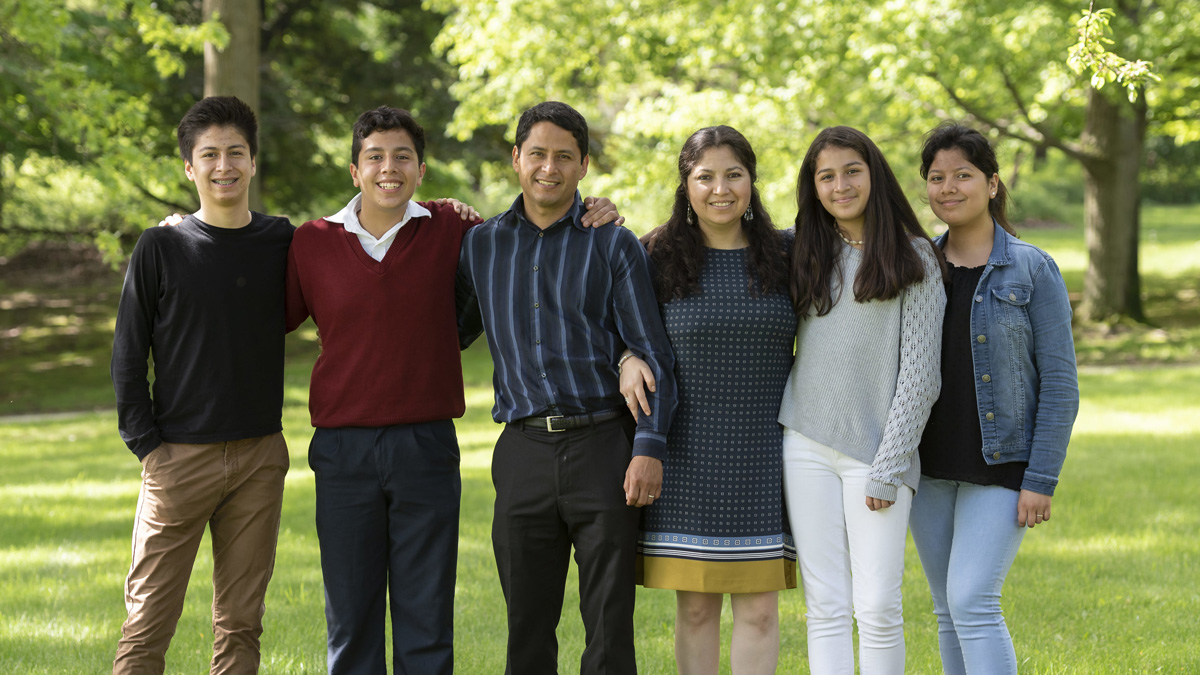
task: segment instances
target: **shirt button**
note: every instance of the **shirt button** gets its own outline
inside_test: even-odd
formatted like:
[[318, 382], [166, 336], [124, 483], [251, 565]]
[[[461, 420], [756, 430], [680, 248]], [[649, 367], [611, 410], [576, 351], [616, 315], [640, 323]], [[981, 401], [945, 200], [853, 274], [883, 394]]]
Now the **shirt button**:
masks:
[[985, 343], [986, 341], [986, 336], [981, 334], [976, 338], [978, 343]]
[[533, 306], [535, 307], [533, 308], [539, 308], [540, 306], [541, 305], [537, 302], [535, 302]]
[[539, 239], [540, 238], [544, 237], [544, 233], [539, 232], [538, 235]]
[[546, 378], [546, 374], [541, 372], [540, 377], [544, 379]]
[[[990, 421], [995, 419], [994, 418], [994, 413], [990, 412], [986, 413], [985, 418]], [[544, 378], [544, 373], [543, 376]]]
[[535, 342], [535, 344], [540, 345], [541, 342], [540, 339], [536, 339]]
[[983, 298], [981, 295], [977, 295], [974, 299], [976, 303], [981, 302], [982, 302]]
[[1016, 297], [1014, 293], [1010, 293], [1009, 298], [1010, 301], [1016, 301]]
[[999, 460], [1001, 457], [1001, 453], [997, 452], [996, 452], [992, 455], [993, 459]]
[[535, 271], [535, 272], [539, 270], [539, 267], [536, 265], [534, 265], [532, 269]]
[[991, 381], [991, 378], [989, 374], [986, 374], [982, 375], [981, 380], [986, 383]]

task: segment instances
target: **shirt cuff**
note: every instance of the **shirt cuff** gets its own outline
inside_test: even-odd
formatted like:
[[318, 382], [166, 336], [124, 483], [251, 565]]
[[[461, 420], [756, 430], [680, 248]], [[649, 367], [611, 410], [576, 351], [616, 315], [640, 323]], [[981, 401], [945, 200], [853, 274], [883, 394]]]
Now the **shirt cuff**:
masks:
[[633, 457], [642, 456], [647, 456], [664, 462], [667, 458], [667, 446], [665, 438], [658, 435], [646, 432], [637, 432], [634, 439], [632, 451]]
[[866, 496], [887, 501], [895, 502], [897, 498], [898, 487], [893, 484], [880, 482], [872, 480], [867, 480], [865, 490]]
[[162, 444], [161, 435], [156, 427], [154, 430], [143, 435], [132, 441], [126, 443], [141, 463], [148, 455]]

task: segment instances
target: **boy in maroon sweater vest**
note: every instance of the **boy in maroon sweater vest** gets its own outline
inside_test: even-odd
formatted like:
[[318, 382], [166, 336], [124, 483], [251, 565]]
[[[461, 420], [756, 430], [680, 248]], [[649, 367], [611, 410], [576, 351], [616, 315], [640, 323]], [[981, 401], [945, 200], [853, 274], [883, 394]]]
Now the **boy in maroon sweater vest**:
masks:
[[[303, 224], [296, 232], [287, 262], [287, 328], [290, 332], [312, 315], [320, 331], [323, 347], [312, 372], [309, 405], [314, 432], [308, 458], [316, 478], [316, 519], [325, 589], [329, 672], [385, 672], [385, 597], [390, 605], [393, 629], [393, 669], [399, 673], [452, 673], [453, 609], [460, 495], [459, 452], [453, 422], [465, 409], [460, 350], [478, 336], [478, 328], [460, 337], [455, 298], [456, 271], [463, 234], [480, 220], [463, 221], [451, 206], [411, 201], [424, 176], [424, 131], [407, 111], [383, 107], [363, 113], [354, 125], [350, 174], [361, 193], [336, 215]], [[615, 217], [615, 210], [602, 199], [589, 221], [603, 223]]]

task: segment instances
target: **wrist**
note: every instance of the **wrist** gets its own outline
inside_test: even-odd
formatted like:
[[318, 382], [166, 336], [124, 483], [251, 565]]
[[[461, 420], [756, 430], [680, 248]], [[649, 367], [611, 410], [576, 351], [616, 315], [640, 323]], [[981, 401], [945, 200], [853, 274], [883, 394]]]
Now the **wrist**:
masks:
[[623, 373], [622, 372], [623, 366], [626, 361], [635, 355], [631, 352], [627, 352], [620, 358], [617, 365], [619, 374]]

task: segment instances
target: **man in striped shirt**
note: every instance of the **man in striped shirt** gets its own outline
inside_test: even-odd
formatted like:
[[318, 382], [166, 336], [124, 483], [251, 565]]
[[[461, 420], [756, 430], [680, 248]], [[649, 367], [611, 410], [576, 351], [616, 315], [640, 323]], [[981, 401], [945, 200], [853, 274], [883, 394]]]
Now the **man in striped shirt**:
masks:
[[[584, 228], [579, 221], [584, 211], [577, 188], [588, 167], [588, 130], [584, 117], [564, 103], [544, 102], [522, 113], [511, 159], [523, 190], [510, 209], [466, 233], [458, 273], [473, 290], [494, 362], [495, 421], [507, 423], [493, 454], [493, 478], [496, 490], [493, 542], [499, 575], [507, 603], [509, 632], [506, 673], [557, 673], [557, 642], [555, 636], [572, 545], [579, 568], [581, 612], [588, 637], [579, 672], [635, 673], [633, 630], [635, 550], [640, 507], [651, 503], [660, 490], [667, 432], [675, 407], [674, 361], [655, 299], [644, 250], [631, 232], [620, 227]], [[618, 380], [618, 358], [626, 347], [649, 364], [659, 384], [651, 399], [652, 414], [634, 421], [622, 403]]]

